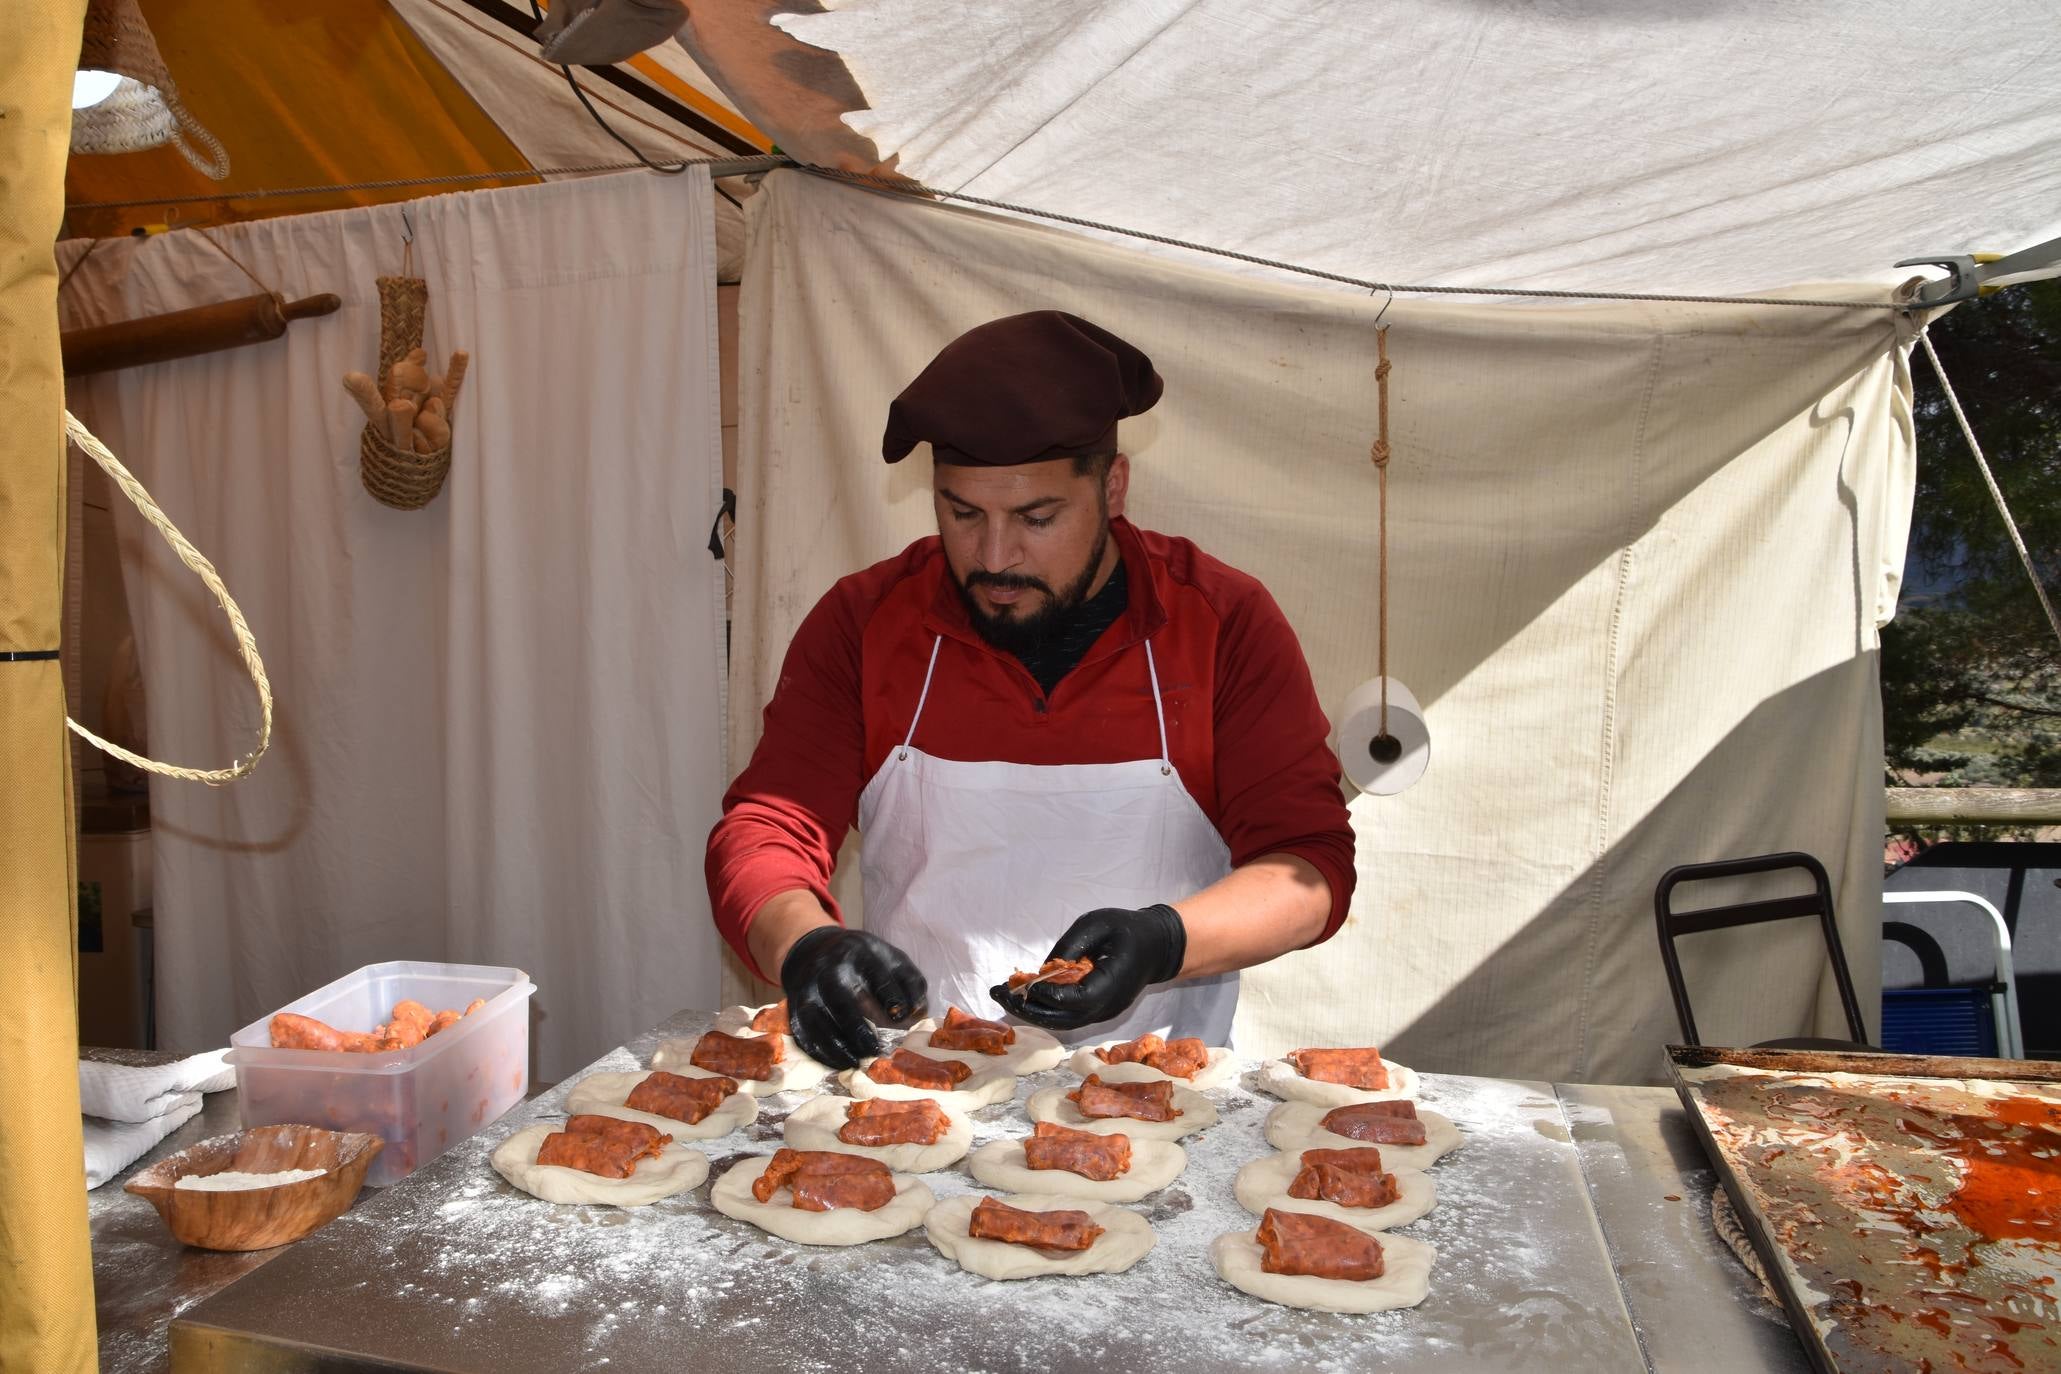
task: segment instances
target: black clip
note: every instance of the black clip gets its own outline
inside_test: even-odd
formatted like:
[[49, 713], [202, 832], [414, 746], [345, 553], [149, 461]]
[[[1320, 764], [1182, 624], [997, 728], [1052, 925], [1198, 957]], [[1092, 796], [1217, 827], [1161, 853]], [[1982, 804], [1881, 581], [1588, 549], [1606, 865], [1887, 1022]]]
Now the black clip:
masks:
[[712, 557], [718, 561], [722, 560], [725, 552], [722, 537], [722, 522], [727, 517], [735, 526], [737, 505], [735, 492], [725, 486], [722, 491], [721, 505], [713, 523], [707, 546]]
[[1977, 258], [1970, 254], [1938, 257], [1905, 259], [1896, 263], [1896, 267], [1935, 266], [1945, 269], [1950, 274], [1946, 282], [1922, 281], [1902, 308], [1907, 311], [1930, 310], [1979, 297], [1982, 284]]

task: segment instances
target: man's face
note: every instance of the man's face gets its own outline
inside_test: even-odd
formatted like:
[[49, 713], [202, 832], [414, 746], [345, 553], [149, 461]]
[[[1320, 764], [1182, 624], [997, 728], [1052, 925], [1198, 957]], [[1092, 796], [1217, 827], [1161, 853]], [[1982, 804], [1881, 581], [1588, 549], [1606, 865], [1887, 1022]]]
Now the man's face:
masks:
[[1061, 613], [1079, 604], [1095, 587], [1109, 547], [1109, 517], [1121, 513], [1128, 473], [1127, 457], [1117, 454], [1105, 477], [1077, 474], [1072, 461], [1063, 459], [1003, 467], [934, 465], [934, 500], [943, 548], [976, 630], [997, 647], [1016, 652], [1035, 647]]

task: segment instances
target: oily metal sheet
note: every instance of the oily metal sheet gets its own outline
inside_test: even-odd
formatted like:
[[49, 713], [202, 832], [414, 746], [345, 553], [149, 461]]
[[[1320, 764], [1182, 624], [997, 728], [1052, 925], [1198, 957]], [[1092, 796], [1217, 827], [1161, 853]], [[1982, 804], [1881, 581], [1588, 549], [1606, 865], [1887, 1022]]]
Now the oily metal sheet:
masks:
[[2061, 1367], [2061, 1087], [2030, 1077], [2041, 1067], [2009, 1061], [1957, 1061], [1874, 1055], [1808, 1056], [1679, 1049], [1672, 1052], [1677, 1087], [1817, 1367], [1846, 1374], [1954, 1369], [2012, 1374]]
[[[686, 1367], [715, 1374], [864, 1369], [871, 1374], [1035, 1370], [1064, 1374], [1359, 1369], [1374, 1361], [1419, 1371], [1528, 1367], [1613, 1371], [1645, 1368], [1587, 1198], [1575, 1150], [1549, 1084], [1426, 1075], [1423, 1098], [1462, 1126], [1469, 1143], [1435, 1167], [1439, 1206], [1404, 1232], [1438, 1246], [1429, 1299], [1416, 1309], [1356, 1318], [1291, 1310], [1250, 1298], [1217, 1280], [1206, 1253], [1215, 1235], [1255, 1225], [1231, 1195], [1237, 1168], [1269, 1152], [1261, 1126], [1275, 1100], [1252, 1090], [1250, 1073], [1212, 1094], [1222, 1120], [1188, 1142], [1190, 1166], [1176, 1183], [1138, 1206], [1158, 1234], [1157, 1248], [1127, 1274], [996, 1283], [960, 1272], [917, 1233], [849, 1250], [795, 1246], [711, 1211], [703, 1189], [638, 1210], [547, 1205], [509, 1188], [485, 1162], [494, 1144], [530, 1121], [562, 1114], [565, 1083], [298, 1245], [275, 1262], [186, 1313], [173, 1327], [174, 1368], [395, 1367], [493, 1371]], [[705, 1145], [717, 1178], [740, 1157], [776, 1148], [779, 1121], [802, 1095], [768, 1099], [755, 1126]], [[1015, 1101], [978, 1113], [976, 1141], [1027, 1132], [1021, 1104], [1031, 1091], [1072, 1078], [1057, 1071], [1021, 1081]], [[645, 1064], [659, 1038], [706, 1029], [710, 1016], [686, 1012], [590, 1067], [617, 1071]], [[924, 1178], [939, 1198], [979, 1190], [957, 1167]]]

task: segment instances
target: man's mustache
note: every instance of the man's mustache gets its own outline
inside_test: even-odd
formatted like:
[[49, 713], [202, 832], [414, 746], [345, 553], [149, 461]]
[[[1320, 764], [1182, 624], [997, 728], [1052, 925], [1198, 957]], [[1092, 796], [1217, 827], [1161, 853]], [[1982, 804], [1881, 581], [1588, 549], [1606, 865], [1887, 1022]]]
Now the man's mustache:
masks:
[[1040, 579], [1024, 575], [995, 573], [976, 571], [968, 573], [963, 582], [968, 590], [984, 585], [1000, 589], [1024, 589], [1037, 590], [1049, 596], [1053, 594], [1049, 585]]

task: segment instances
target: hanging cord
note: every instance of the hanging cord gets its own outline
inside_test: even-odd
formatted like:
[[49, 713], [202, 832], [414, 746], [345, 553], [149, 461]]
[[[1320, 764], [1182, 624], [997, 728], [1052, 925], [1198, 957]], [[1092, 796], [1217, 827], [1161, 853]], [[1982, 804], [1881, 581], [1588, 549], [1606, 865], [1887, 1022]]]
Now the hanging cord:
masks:
[[1375, 372], [1378, 391], [1379, 421], [1378, 437], [1371, 444], [1370, 455], [1378, 475], [1379, 497], [1378, 553], [1379, 622], [1378, 635], [1378, 670], [1381, 683], [1381, 712], [1379, 732], [1369, 747], [1377, 760], [1387, 762], [1381, 754], [1396, 744], [1388, 729], [1388, 650], [1389, 596], [1387, 523], [1388, 501], [1388, 469], [1392, 451], [1389, 436], [1389, 379], [1391, 368], [1386, 345], [1388, 326], [1376, 326], [1378, 360]]
[[[574, 77], [569, 65], [560, 63], [559, 67], [578, 102], [609, 137], [630, 152], [645, 169], [665, 175], [678, 175], [694, 163], [690, 160], [682, 160], [671, 166], [656, 162], [612, 126], [591, 102]], [[546, 17], [536, 0], [529, 0], [529, 6], [537, 24], [542, 25]]]
[[1999, 486], [1930, 340], [1929, 329], [1919, 332], [1919, 339], [1939, 380], [1952, 412], [1974, 457], [1993, 500], [2003, 519], [2013, 545], [2021, 561], [2057, 641], [2061, 641], [2061, 618], [2049, 596]]
[[203, 230], [195, 229], [195, 233], [201, 241], [225, 258], [257, 286], [264, 295], [278, 297], [280, 293], [259, 278], [239, 259], [224, 246], [216, 241]]
[[153, 761], [103, 739], [67, 717], [69, 729], [96, 747], [139, 768], [163, 776], [217, 786], [240, 779], [250, 773], [269, 746], [273, 713], [272, 693], [254, 638], [244, 617], [209, 560], [196, 549], [168, 519], [136, 478], [70, 411], [66, 413], [67, 436], [98, 463], [154, 528], [161, 534], [188, 568], [197, 574], [222, 607], [229, 620], [239, 653], [257, 689], [261, 713], [258, 740], [252, 752], [230, 767], [208, 771]]

